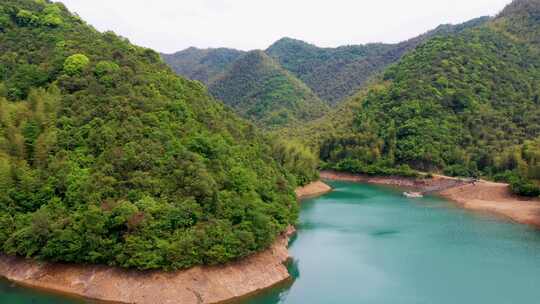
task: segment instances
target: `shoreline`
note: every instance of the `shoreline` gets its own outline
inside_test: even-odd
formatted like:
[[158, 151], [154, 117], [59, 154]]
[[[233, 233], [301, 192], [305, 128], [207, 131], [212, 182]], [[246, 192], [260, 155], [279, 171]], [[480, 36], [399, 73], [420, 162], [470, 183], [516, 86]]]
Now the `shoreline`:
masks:
[[[453, 202], [458, 207], [472, 211], [477, 212], [487, 213], [505, 218], [514, 222], [531, 226], [538, 229], [540, 228], [540, 200], [535, 198], [520, 197], [511, 193], [509, 185], [507, 184], [491, 182], [482, 180], [474, 184], [468, 184], [464, 183], [444, 190], [434, 192], [434, 194]], [[439, 175], [434, 175], [433, 179], [420, 179], [400, 177], [373, 177], [333, 171], [325, 171], [321, 172], [321, 179], [336, 180], [394, 186], [421, 191], [435, 187], [443, 187], [456, 182], [456, 178]]]
[[[287, 282], [291, 277], [285, 264], [290, 258], [288, 248], [289, 239], [295, 232], [295, 228], [291, 225], [274, 243], [269, 249], [237, 261], [218, 266], [199, 266], [175, 272], [153, 271], [139, 271], [99, 265], [76, 265], [41, 262], [20, 257], [11, 257], [0, 254], [0, 276], [19, 286], [73, 298], [92, 300], [109, 303], [167, 304], [171, 303], [194, 304], [210, 304], [229, 303], [255, 295], [262, 291]], [[298, 200], [325, 194], [333, 189], [320, 180], [295, 190]]]
[[289, 257], [287, 247], [290, 235], [294, 233], [292, 226], [286, 233], [282, 234], [270, 248], [241, 260], [220, 266], [199, 266], [175, 272], [129, 270], [99, 265], [74, 265], [33, 261], [18, 257], [0, 256], [0, 276], [22, 287], [30, 288], [50, 293], [83, 300], [94, 300], [105, 303], [129, 303], [152, 304], [178, 303], [187, 304], [210, 304], [227, 303], [256, 293], [291, 279], [285, 264]]
[[[289, 238], [296, 232], [292, 226], [282, 234], [270, 248], [238, 261], [219, 266], [199, 266], [185, 270], [170, 273], [161, 271], [137, 271], [105, 266], [55, 264], [0, 255], [0, 276], [20, 286], [77, 299], [96, 300], [105, 303], [131, 303], [152, 304], [171, 303], [194, 304], [224, 304], [251, 297], [262, 291], [288, 282], [291, 278], [285, 264], [290, 258], [288, 251]], [[540, 200], [517, 197], [511, 193], [508, 184], [480, 181], [476, 185], [468, 184], [458, 185], [438, 192], [435, 194], [455, 203], [457, 207], [473, 211], [493, 214], [515, 222], [540, 228]], [[330, 171], [321, 171], [321, 179], [385, 185], [421, 191], [434, 187], [454, 183], [457, 179], [436, 174], [432, 179], [420, 179], [400, 177], [375, 177]], [[297, 188], [295, 192], [299, 202], [304, 199], [319, 196], [332, 191], [332, 187], [321, 181], [317, 181], [305, 186]]]
[[320, 181], [313, 182], [305, 186], [297, 188], [295, 191], [298, 200], [301, 200], [314, 197], [320, 196], [330, 192], [333, 190], [331, 187], [322, 181], [318, 180]]

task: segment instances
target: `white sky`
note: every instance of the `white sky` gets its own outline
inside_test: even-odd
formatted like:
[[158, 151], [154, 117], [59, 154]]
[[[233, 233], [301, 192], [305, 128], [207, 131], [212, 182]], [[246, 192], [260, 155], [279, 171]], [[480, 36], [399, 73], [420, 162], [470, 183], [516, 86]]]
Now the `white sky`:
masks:
[[61, 0], [70, 9], [101, 31], [110, 30], [130, 39], [133, 43], [160, 51], [170, 53], [192, 46], [203, 48], [212, 47], [228, 47], [246, 50], [267, 48], [271, 43], [285, 36], [299, 39], [325, 47], [373, 42], [398, 42], [416, 36], [444, 23], [460, 23], [476, 17], [487, 15], [496, 15], [512, 0]]

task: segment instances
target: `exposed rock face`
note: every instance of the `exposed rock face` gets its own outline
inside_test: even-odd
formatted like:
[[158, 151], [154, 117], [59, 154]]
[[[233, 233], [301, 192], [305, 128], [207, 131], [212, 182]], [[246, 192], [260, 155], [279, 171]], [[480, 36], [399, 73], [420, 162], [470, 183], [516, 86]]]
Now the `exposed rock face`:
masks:
[[153, 304], [204, 304], [217, 303], [247, 295], [269, 287], [288, 279], [290, 276], [284, 263], [288, 258], [287, 246], [289, 237], [295, 231], [292, 227], [279, 238], [270, 249], [237, 262], [222, 266], [210, 267], [197, 267], [182, 271], [168, 273], [159, 271], [147, 272], [130, 271], [111, 267], [56, 264], [42, 263], [21, 258], [15, 257], [0, 256], [0, 275], [12, 281], [20, 283], [26, 286], [106, 301], [128, 303]]

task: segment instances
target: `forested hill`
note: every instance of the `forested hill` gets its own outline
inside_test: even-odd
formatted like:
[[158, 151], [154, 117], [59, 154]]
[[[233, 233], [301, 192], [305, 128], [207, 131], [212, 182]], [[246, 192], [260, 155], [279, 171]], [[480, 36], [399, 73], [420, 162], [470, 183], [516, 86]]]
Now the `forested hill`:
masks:
[[419, 47], [385, 72], [381, 80], [358, 94], [333, 113], [301, 130], [288, 130], [300, 138], [314, 138], [312, 145], [319, 148], [321, 158], [329, 167], [347, 171], [380, 174], [410, 173], [409, 167], [427, 171], [441, 171], [449, 175], [468, 176], [482, 175], [492, 179], [509, 181], [517, 193], [534, 196], [540, 194], [537, 182], [540, 178], [540, 43], [540, 0], [518, 0], [507, 7], [498, 17], [484, 25], [455, 35], [434, 38]]
[[290, 124], [309, 121], [321, 117], [327, 112], [328, 108], [325, 103], [321, 100], [303, 83], [281, 67], [271, 58], [262, 51], [252, 51], [243, 56], [235, 62], [231, 68], [209, 85], [212, 94], [232, 107], [241, 115], [252, 120], [257, 124], [266, 128], [275, 128]]
[[[321, 48], [302, 41], [289, 38], [283, 38], [276, 42], [266, 50], [266, 54], [276, 59], [283, 69], [287, 70], [303, 82], [321, 99], [332, 106], [337, 104], [363, 87], [368, 80], [391, 64], [396, 62], [405, 54], [426, 40], [438, 35], [447, 35], [457, 33], [469, 28], [480, 25], [488, 21], [489, 17], [482, 17], [457, 25], [442, 25], [432, 31], [409, 40], [396, 44], [386, 44], [378, 43], [362, 45], [354, 45], [335, 48]], [[199, 80], [210, 86], [230, 66], [245, 53], [241, 51], [229, 49], [209, 49], [205, 50], [190, 48], [170, 55], [162, 55], [166, 62], [178, 73], [191, 79]]]
[[[178, 77], [164, 64], [157, 52], [135, 46], [111, 32], [101, 34], [59, 3], [40, 0], [3, 0], [0, 4], [0, 211], [0, 253], [52, 261], [105, 264], [142, 269], [179, 269], [201, 264], [216, 264], [239, 258], [268, 247], [279, 233], [296, 220], [297, 206], [293, 190], [295, 177], [280, 165], [291, 166], [295, 163], [281, 156], [279, 165], [270, 155], [280, 156], [278, 151], [293, 151], [294, 147], [277, 144], [278, 152], [249, 124], [211, 97], [200, 83]], [[305, 168], [295, 167], [296, 172], [306, 172]], [[306, 154], [298, 148], [296, 156]]]
[[266, 50], [267, 54], [277, 59], [283, 67], [298, 77], [320, 97], [331, 105], [335, 105], [356, 92], [365, 85], [368, 80], [391, 64], [397, 62], [402, 56], [430, 38], [439, 35], [447, 35], [457, 33], [469, 28], [483, 24], [490, 18], [482, 17], [457, 25], [442, 25], [422, 35], [397, 44], [382, 44], [378, 43], [372, 44], [344, 46], [336, 48], [321, 48], [296, 39], [285, 38], [278, 41]]
[[177, 74], [184, 76], [190, 79], [197, 80], [207, 84], [211, 83], [217, 77], [223, 73], [229, 66], [245, 53], [245, 52], [237, 50], [224, 48], [214, 49], [204, 49], [191, 48], [172, 54], [162, 54], [163, 59], [170, 65]]

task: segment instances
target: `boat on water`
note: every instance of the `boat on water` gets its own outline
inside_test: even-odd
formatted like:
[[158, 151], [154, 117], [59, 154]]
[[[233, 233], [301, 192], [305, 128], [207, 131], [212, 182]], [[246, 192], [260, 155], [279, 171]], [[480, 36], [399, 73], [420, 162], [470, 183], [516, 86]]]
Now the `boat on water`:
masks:
[[404, 192], [403, 195], [408, 198], [422, 198], [423, 196], [424, 195], [420, 192]]

